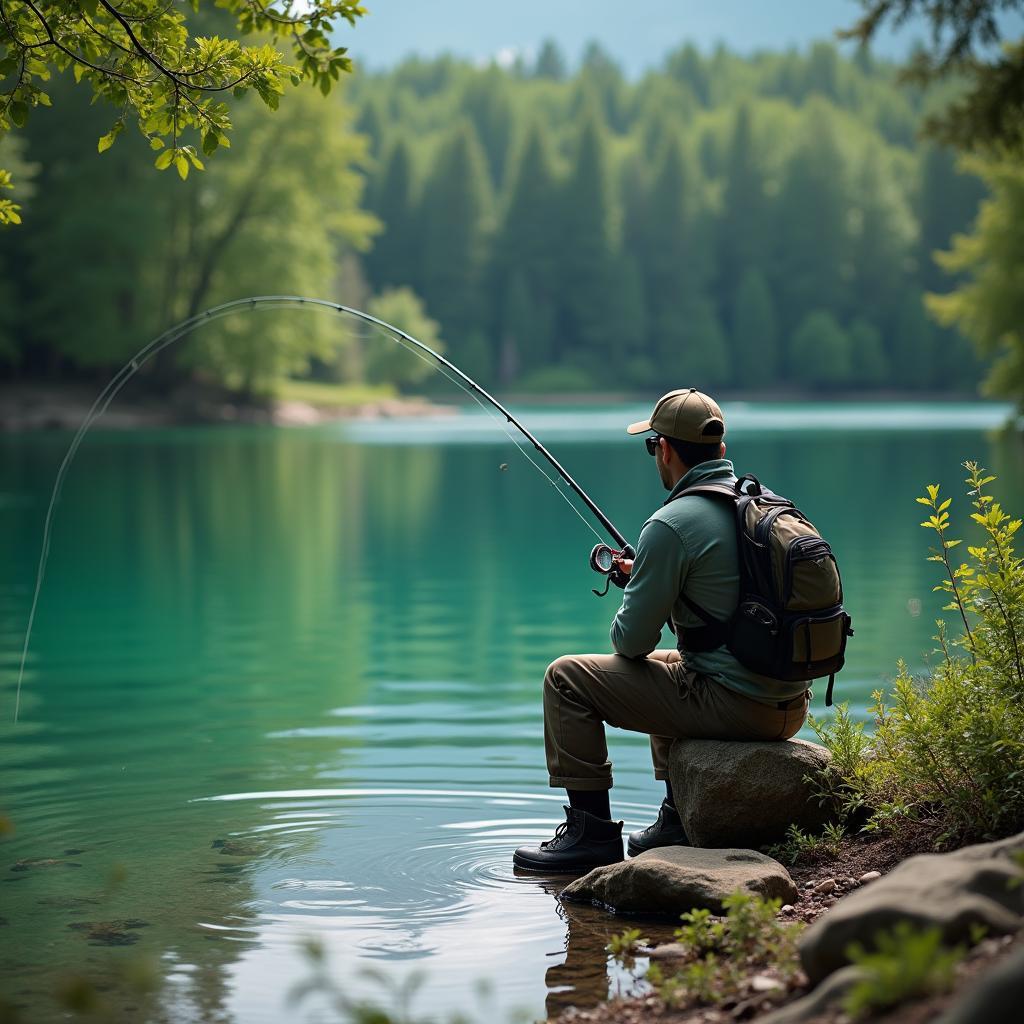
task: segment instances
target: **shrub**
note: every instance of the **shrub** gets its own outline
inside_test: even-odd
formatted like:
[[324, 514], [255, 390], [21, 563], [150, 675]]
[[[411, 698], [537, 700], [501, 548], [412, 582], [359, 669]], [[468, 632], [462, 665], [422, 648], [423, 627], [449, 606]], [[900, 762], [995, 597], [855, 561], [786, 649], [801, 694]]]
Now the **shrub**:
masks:
[[[768, 900], [739, 889], [723, 901], [726, 912], [725, 918], [714, 918], [707, 909], [695, 909], [682, 915], [682, 926], [675, 931], [676, 940], [688, 949], [680, 968], [670, 975], [656, 962], [648, 967], [647, 978], [664, 1001], [673, 1006], [714, 1003], [741, 995], [752, 971], [769, 967], [780, 976], [780, 992], [800, 971], [796, 942], [804, 924], [780, 922], [777, 918], [780, 900]], [[619, 957], [623, 958], [635, 947], [627, 942]], [[624, 932], [623, 941], [631, 934]]]
[[854, 1018], [869, 1016], [912, 999], [948, 990], [952, 987], [956, 965], [964, 956], [964, 948], [947, 949], [942, 946], [940, 929], [917, 930], [905, 921], [899, 923], [890, 931], [876, 935], [875, 948], [869, 951], [855, 942], [846, 950], [850, 960], [861, 968], [864, 976], [850, 988], [843, 999], [843, 1008]]
[[951, 554], [962, 542], [949, 536], [951, 499], [941, 499], [939, 487], [931, 484], [917, 501], [930, 510], [922, 525], [935, 533], [938, 543], [928, 559], [943, 566], [944, 576], [934, 589], [949, 596], [944, 610], [956, 613], [957, 634], [951, 637], [944, 622], [938, 621], [939, 662], [927, 678], [915, 678], [901, 661], [891, 694], [873, 693], [874, 734], [866, 735], [861, 724], [851, 722], [846, 705], [840, 707], [833, 722], [811, 724], [835, 758], [831, 779], [848, 809], [865, 803], [871, 810], [866, 829], [896, 829], [909, 824], [929, 830], [935, 846], [999, 837], [1024, 828], [1024, 563], [1014, 553], [1014, 539], [1022, 520], [1011, 518], [985, 489], [994, 481], [975, 462], [964, 463], [973, 510], [971, 518], [981, 529], [980, 542], [966, 547], [970, 560], [961, 562]]

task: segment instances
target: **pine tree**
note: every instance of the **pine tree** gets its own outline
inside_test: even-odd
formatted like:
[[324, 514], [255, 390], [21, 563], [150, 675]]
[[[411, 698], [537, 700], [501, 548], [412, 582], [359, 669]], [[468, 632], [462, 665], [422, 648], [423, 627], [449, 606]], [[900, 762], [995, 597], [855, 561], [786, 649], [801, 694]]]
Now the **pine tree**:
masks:
[[731, 332], [735, 383], [741, 387], [756, 390], [774, 384], [780, 377], [781, 357], [777, 319], [773, 300], [762, 271], [749, 268], [744, 274], [736, 291], [732, 307]]
[[655, 355], [668, 357], [684, 348], [698, 302], [704, 299], [713, 268], [707, 218], [698, 217], [699, 183], [697, 172], [678, 138], [674, 138], [666, 146], [650, 189], [646, 205], [648, 220], [642, 233], [645, 287], [648, 298]]
[[863, 318], [858, 318], [849, 326], [848, 337], [853, 369], [851, 382], [858, 386], [869, 389], [890, 384], [889, 365], [880, 331], [874, 325]]
[[[482, 287], [487, 252], [491, 203], [484, 157], [474, 129], [469, 122], [463, 122], [441, 151], [423, 194], [422, 209], [423, 240], [420, 273], [422, 294], [430, 314], [437, 319], [456, 359], [474, 330], [479, 334], [485, 321], [486, 305]], [[479, 349], [480, 343], [478, 338], [472, 343]]]
[[554, 40], [549, 39], [544, 42], [538, 55], [533, 77], [560, 81], [564, 80], [567, 74], [567, 67], [564, 55]]
[[813, 310], [827, 310], [840, 316], [847, 307], [846, 271], [851, 258], [848, 224], [848, 203], [844, 164], [832, 126], [829, 108], [820, 102], [810, 104], [802, 128], [800, 142], [786, 166], [783, 186], [776, 205], [774, 236], [778, 247], [774, 283], [779, 293], [781, 320], [784, 331], [790, 332]]
[[855, 231], [853, 242], [853, 264], [852, 293], [862, 314], [884, 332], [891, 330], [901, 296], [911, 284], [909, 277], [913, 225], [911, 213], [895, 188], [890, 175], [883, 174], [878, 147], [872, 146], [866, 154], [857, 185]]
[[814, 310], [807, 314], [792, 338], [789, 365], [789, 378], [805, 387], [818, 388], [837, 388], [849, 385], [852, 381], [852, 364], [849, 339], [832, 314], [822, 310]]
[[765, 194], [764, 175], [755, 157], [750, 108], [746, 104], [737, 111], [727, 159], [721, 219], [718, 226], [719, 240], [719, 285], [723, 301], [735, 294], [745, 274], [753, 268], [763, 268], [767, 260], [769, 240], [768, 209]]
[[412, 160], [408, 143], [403, 139], [394, 145], [388, 156], [380, 185], [371, 198], [372, 209], [382, 222], [382, 230], [366, 259], [366, 268], [374, 287], [378, 290], [391, 286], [418, 286], [418, 262], [417, 218], [413, 195]]
[[906, 294], [900, 305], [894, 334], [890, 348], [890, 359], [892, 370], [892, 386], [898, 389], [919, 390], [935, 387], [946, 389], [952, 386], [954, 382], [946, 382], [944, 387], [938, 373], [936, 345], [937, 330], [927, 317], [921, 292], [911, 291]]
[[506, 72], [493, 65], [483, 71], [476, 73], [469, 79], [461, 99], [460, 110], [472, 120], [486, 156], [490, 180], [500, 187], [504, 177], [512, 138], [513, 118], [509, 96], [510, 86]]
[[560, 226], [562, 235], [559, 251], [559, 288], [565, 336], [557, 354], [563, 355], [566, 345], [581, 350], [590, 358], [602, 358], [614, 349], [614, 340], [609, 327], [614, 296], [614, 265], [618, 244], [618, 211], [615, 203], [604, 128], [597, 113], [592, 110], [582, 126], [573, 169], [562, 190]]

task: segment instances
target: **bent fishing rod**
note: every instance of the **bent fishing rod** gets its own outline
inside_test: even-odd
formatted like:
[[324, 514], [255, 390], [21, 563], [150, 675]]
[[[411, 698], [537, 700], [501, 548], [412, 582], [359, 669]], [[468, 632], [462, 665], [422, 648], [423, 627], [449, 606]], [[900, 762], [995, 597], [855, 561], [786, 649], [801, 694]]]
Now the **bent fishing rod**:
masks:
[[[17, 685], [14, 721], [18, 720], [22, 683], [36, 611], [49, 553], [54, 511], [68, 469], [87, 432], [132, 377], [153, 357], [193, 331], [234, 313], [285, 308], [302, 308], [345, 315], [383, 331], [393, 340], [425, 361], [433, 360], [434, 368], [481, 404], [488, 403], [544, 457], [617, 544], [617, 549], [601, 542], [592, 549], [589, 560], [592, 569], [606, 577], [605, 590], [592, 592], [604, 597], [611, 583], [623, 588], [629, 578], [620, 567], [621, 560], [635, 558], [635, 552], [624, 536], [591, 498], [538, 439], [507, 408], [445, 356], [402, 330], [368, 313], [328, 300], [290, 295], [263, 295], [229, 301], [196, 314], [173, 326], [143, 347], [119, 370], [96, 398], [74, 436], [57, 472], [44, 523], [43, 539], [35, 586], [20, 663]], [[509, 433], [510, 438], [529, 461], [537, 465]], [[554, 481], [537, 466], [538, 470], [554, 485]]]

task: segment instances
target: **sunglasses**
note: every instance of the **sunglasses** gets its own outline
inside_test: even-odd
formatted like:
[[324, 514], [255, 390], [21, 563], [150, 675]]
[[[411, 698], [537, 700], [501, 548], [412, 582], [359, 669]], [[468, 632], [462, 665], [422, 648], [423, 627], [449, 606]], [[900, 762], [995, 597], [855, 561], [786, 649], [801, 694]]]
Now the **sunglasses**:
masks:
[[656, 453], [658, 449], [658, 442], [660, 439], [661, 435], [652, 435], [644, 438], [646, 449], [649, 455], [653, 457]]

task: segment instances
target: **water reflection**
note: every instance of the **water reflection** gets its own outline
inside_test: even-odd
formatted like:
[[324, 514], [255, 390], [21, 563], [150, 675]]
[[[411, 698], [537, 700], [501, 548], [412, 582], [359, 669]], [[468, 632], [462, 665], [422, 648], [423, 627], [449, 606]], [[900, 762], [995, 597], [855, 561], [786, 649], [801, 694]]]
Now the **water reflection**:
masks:
[[[18, 727], [12, 728], [13, 688], [46, 499], [65, 442], [55, 436], [0, 438], [0, 747], [5, 812], [18, 829], [0, 848], [3, 952], [0, 987], [36, 1020], [58, 1019], [51, 993], [62, 972], [87, 974], [109, 986], [108, 998], [148, 1019], [280, 1020], [287, 990], [308, 971], [298, 946], [308, 934], [322, 935], [341, 978], [355, 985], [361, 968], [372, 962], [399, 976], [419, 965], [429, 972], [419, 1008], [436, 1016], [465, 1006], [468, 981], [492, 978], [497, 1007], [541, 1012], [599, 997], [629, 980], [609, 968], [603, 945], [625, 925], [590, 908], [560, 907], [556, 885], [513, 877], [509, 853], [518, 845], [548, 836], [561, 816], [561, 796], [546, 789], [538, 689], [545, 665], [562, 652], [605, 650], [614, 601], [591, 598], [590, 534], [500, 436], [482, 435], [472, 422], [458, 443], [429, 443], [406, 424], [343, 431], [195, 430], [91, 435], [64, 487]], [[857, 635], [836, 690], [860, 710], [900, 657], [922, 666], [940, 603], [913, 499], [927, 481], [962, 494], [960, 461], [977, 456], [999, 472], [1009, 508], [1021, 508], [1021, 446], [988, 438], [975, 428], [897, 432], [863, 427], [789, 432], [752, 410], [730, 437], [730, 456], [800, 503], [838, 551]], [[663, 497], [647, 456], [617, 433], [632, 411], [603, 412], [610, 426], [581, 433], [581, 416], [561, 417], [555, 452], [629, 536]], [[615, 811], [631, 828], [648, 824], [659, 803], [644, 737], [614, 733]], [[121, 981], [121, 966], [140, 953], [155, 956], [163, 981], [152, 1002], [142, 1003]], [[128, 946], [104, 946], [69, 924], [145, 920]], [[22, 859], [78, 862], [7, 871]], [[893, 417], [877, 407], [857, 415], [886, 425]], [[110, 870], [120, 866], [125, 881], [111, 890]]]

